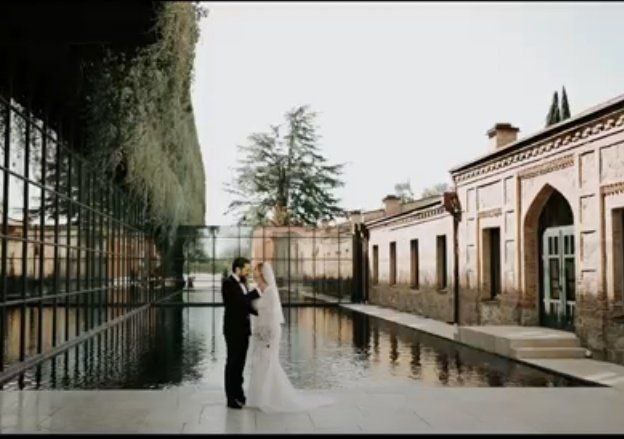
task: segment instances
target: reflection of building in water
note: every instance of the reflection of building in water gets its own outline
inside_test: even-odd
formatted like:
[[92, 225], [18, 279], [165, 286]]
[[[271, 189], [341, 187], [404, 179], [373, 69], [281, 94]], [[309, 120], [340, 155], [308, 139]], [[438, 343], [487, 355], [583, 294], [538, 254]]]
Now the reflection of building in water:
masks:
[[[374, 219], [363, 219], [370, 233], [369, 252], [371, 283], [369, 302], [452, 322], [458, 310], [460, 324], [535, 325], [574, 331], [596, 356], [624, 364], [624, 171], [624, 96], [619, 96], [569, 119], [517, 140], [518, 129], [507, 123], [498, 123], [487, 133], [492, 143], [486, 154], [451, 170], [454, 189], [443, 196], [425, 198], [405, 205], [394, 195], [384, 199], [385, 209]], [[459, 289], [458, 308], [454, 302], [454, 286]]]
[[[151, 364], [139, 363], [139, 358], [153, 358], [155, 352], [171, 360], [176, 353], [166, 351], [167, 344], [162, 341], [161, 333], [179, 337], [182, 331], [171, 331], [169, 327], [163, 328], [161, 319], [163, 312], [159, 313], [157, 309], [153, 308], [146, 312], [132, 317], [128, 321], [108, 329], [55, 357], [54, 362], [48, 361], [41, 364], [40, 380], [57, 387], [78, 388], [85, 386], [99, 387], [97, 380], [114, 380], [131, 384], [133, 380], [139, 379], [136, 375], [153, 377], [154, 368], [158, 369], [158, 359], [153, 359]], [[19, 358], [19, 309], [13, 309], [8, 312], [9, 333], [11, 337], [7, 340], [7, 363], [12, 363]], [[28, 309], [27, 322], [28, 331], [26, 337], [29, 355], [36, 354], [37, 309]], [[44, 320], [45, 327], [43, 333], [44, 351], [51, 348], [52, 321], [50, 308], [44, 308]], [[35, 377], [37, 370], [33, 368], [26, 372], [27, 388], [32, 388], [36, 383]], [[59, 337], [64, 340], [65, 313], [61, 311], [58, 315], [59, 320], [58, 325]], [[18, 387], [16, 380], [6, 383], [4, 389], [13, 389]], [[76, 316], [75, 308], [69, 311], [71, 329]], [[182, 313], [181, 308], [177, 310], [168, 310], [169, 314]], [[171, 376], [180, 372], [176, 368], [171, 368]], [[69, 341], [76, 336], [70, 331]], [[128, 367], [137, 364], [145, 367]], [[151, 356], [145, 356], [145, 352], [151, 352]], [[81, 316], [82, 323], [85, 316]]]
[[[85, 233], [80, 231], [76, 225], [72, 225], [68, 228], [66, 224], [59, 225], [58, 234], [55, 234], [55, 225], [45, 225], [42, 234], [40, 224], [36, 222], [28, 225], [28, 237], [38, 242], [26, 242], [25, 253], [22, 239], [23, 229], [22, 222], [12, 219], [8, 225], [7, 254], [7, 273], [10, 285], [14, 286], [7, 291], [10, 296], [21, 296], [21, 284], [19, 280], [24, 272], [31, 281], [27, 283], [27, 296], [37, 292], [39, 278], [50, 280], [55, 276], [55, 261], [58, 261], [56, 274], [62, 286], [68, 277], [72, 281], [92, 279], [96, 282], [100, 280], [121, 281], [123, 277], [138, 278], [147, 275], [148, 258], [143, 256], [150, 252], [154, 256], [151, 260], [152, 265], [158, 264], [160, 260], [153, 240], [147, 238], [145, 243], [141, 244], [139, 240], [129, 234], [120, 233], [116, 237], [92, 234], [91, 250], [84, 249]], [[82, 238], [83, 242], [79, 251], [79, 242]], [[46, 283], [44, 291], [50, 288]], [[24, 258], [26, 271], [23, 271]]]

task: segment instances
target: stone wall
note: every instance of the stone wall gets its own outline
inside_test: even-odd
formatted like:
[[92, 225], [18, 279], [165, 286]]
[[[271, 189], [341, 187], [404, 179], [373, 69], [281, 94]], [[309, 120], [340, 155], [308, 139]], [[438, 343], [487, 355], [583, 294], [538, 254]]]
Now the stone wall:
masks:
[[460, 324], [465, 325], [518, 325], [522, 324], [529, 325], [537, 324], [533, 321], [538, 316], [533, 312], [532, 308], [526, 309], [521, 300], [520, 294], [515, 290], [510, 290], [504, 291], [494, 299], [484, 299], [482, 292], [476, 289], [470, 289], [462, 288], [460, 291]]
[[576, 305], [577, 309], [575, 319], [575, 331], [581, 342], [582, 346], [586, 347], [592, 351], [594, 358], [601, 360], [606, 357], [604, 330], [603, 325], [605, 314], [605, 304], [603, 300], [590, 294], [582, 294], [577, 297]]
[[430, 286], [422, 285], [419, 290], [411, 289], [409, 285], [399, 284], [394, 285], [382, 284], [377, 285], [371, 285], [369, 293], [369, 304], [389, 307], [403, 312], [407, 312], [442, 321], [448, 322], [453, 320], [452, 309], [452, 302], [453, 298], [451, 289], [440, 291]]
[[607, 312], [605, 329], [606, 337], [606, 343], [607, 347], [606, 352], [606, 360], [615, 362], [620, 364], [624, 364], [624, 304], [620, 303], [610, 303]]

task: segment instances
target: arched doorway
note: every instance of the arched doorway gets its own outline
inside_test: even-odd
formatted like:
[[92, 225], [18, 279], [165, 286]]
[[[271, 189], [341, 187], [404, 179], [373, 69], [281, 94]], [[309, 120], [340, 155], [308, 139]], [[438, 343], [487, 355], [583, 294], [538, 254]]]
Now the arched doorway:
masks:
[[561, 193], [547, 184], [536, 197], [527, 215], [525, 226], [525, 234], [527, 277], [527, 291], [538, 292], [539, 325], [560, 329], [573, 330], [574, 324], [576, 285], [575, 273], [576, 253], [573, 212], [569, 203]]

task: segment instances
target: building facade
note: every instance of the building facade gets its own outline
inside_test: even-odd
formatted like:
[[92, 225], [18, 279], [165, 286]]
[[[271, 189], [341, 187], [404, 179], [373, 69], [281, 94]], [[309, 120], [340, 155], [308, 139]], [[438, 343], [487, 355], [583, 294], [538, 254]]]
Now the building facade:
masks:
[[[624, 96], [620, 96], [532, 135], [517, 140], [518, 129], [508, 124], [497, 124], [488, 133], [491, 143], [488, 153], [450, 171], [454, 185], [453, 192], [432, 202], [420, 200], [421, 206], [406, 208], [396, 199], [386, 198], [384, 217], [364, 222], [370, 231], [369, 256], [372, 282], [368, 301], [450, 322], [457, 320], [463, 325], [518, 325], [541, 326], [574, 331], [596, 357], [624, 364]], [[444, 200], [455, 197], [460, 208], [455, 212]]]

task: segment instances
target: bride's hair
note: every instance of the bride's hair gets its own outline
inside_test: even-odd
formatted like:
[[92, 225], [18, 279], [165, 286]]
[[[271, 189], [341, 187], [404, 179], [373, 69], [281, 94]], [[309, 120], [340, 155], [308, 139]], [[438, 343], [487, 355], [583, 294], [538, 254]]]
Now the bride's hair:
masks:
[[261, 261], [256, 264], [256, 268], [258, 272], [260, 277], [265, 284], [267, 283], [266, 279], [264, 279], [263, 272], [264, 263], [265, 262]]

